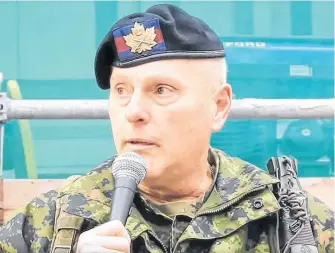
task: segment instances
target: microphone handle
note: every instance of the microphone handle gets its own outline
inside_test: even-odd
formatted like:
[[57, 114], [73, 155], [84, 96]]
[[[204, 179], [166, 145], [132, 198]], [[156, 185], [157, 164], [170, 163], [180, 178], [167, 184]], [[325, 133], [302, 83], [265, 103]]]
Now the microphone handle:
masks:
[[136, 182], [133, 178], [129, 177], [121, 177], [116, 180], [115, 181], [115, 185], [113, 194], [111, 211], [110, 216], [110, 220], [117, 220], [121, 221], [122, 224], [125, 225], [127, 218], [128, 218], [133, 201], [137, 186]]

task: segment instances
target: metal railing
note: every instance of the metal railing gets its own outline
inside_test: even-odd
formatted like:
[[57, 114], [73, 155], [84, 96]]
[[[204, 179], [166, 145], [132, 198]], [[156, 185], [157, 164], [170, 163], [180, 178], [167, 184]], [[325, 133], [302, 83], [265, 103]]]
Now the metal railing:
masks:
[[[108, 119], [108, 100], [41, 100], [29, 99], [15, 100], [8, 98], [6, 93], [0, 93], [0, 178], [2, 174], [2, 168], [4, 124], [9, 120], [30, 119], [28, 120], [41, 119]], [[299, 119], [326, 118], [333, 119], [335, 110], [335, 99], [253, 99], [239, 99], [233, 100], [231, 111], [229, 115], [229, 119], [248, 119], [252, 120], [261, 119]], [[0, 86], [2, 80], [0, 79]], [[0, 72], [0, 78], [2, 77]]]
[[[7, 98], [5, 93], [0, 93], [0, 120], [4, 121], [16, 119], [108, 119], [108, 100], [103, 100], [36, 100], [30, 99], [18, 100], [14, 100]], [[259, 119], [275, 119], [314, 118], [334, 118], [334, 113], [335, 99], [237, 99], [232, 101], [232, 106], [229, 119], [248, 119], [252, 120]]]

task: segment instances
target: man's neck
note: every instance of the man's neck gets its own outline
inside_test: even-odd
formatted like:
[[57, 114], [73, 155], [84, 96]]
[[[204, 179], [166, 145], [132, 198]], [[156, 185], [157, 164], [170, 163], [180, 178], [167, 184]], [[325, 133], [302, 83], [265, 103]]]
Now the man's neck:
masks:
[[188, 175], [182, 178], [177, 178], [165, 181], [164, 184], [160, 184], [159, 186], [154, 186], [148, 183], [140, 185], [139, 188], [141, 194], [150, 201], [157, 203], [162, 203], [193, 200], [203, 196], [210, 187], [213, 181], [211, 170], [209, 164], [206, 168], [199, 171], [191, 175]]

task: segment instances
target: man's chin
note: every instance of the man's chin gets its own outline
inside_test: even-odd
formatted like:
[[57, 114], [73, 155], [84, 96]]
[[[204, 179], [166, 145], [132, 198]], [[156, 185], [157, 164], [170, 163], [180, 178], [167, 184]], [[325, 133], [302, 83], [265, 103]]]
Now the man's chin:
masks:
[[129, 152], [134, 152], [142, 156], [149, 156], [154, 154], [157, 149], [157, 146], [153, 145], [128, 145], [123, 148], [122, 149], [120, 153]]
[[159, 179], [164, 175], [163, 170], [161, 172], [159, 168], [164, 168], [165, 166], [165, 161], [164, 157], [163, 159], [161, 158], [165, 156], [161, 152], [157, 152], [159, 151], [157, 147], [156, 147], [152, 149], [138, 149], [138, 150], [125, 147], [126, 148], [122, 149], [119, 153], [130, 152], [134, 152], [141, 156], [145, 161], [146, 165], [147, 173], [147, 177], [151, 180], [155, 180]]

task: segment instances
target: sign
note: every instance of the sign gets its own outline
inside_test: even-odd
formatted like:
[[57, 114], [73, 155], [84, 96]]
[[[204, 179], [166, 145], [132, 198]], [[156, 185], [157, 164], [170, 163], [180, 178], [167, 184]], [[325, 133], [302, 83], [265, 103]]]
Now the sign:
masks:
[[251, 47], [262, 48], [266, 47], [266, 43], [264, 42], [223, 42], [224, 47]]

